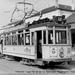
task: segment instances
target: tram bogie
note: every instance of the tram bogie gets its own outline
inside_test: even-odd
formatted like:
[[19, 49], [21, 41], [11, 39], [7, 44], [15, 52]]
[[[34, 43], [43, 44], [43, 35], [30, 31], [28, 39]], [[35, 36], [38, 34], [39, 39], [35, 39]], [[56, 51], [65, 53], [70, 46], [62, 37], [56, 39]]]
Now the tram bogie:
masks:
[[60, 23], [62, 24], [58, 23], [54, 22], [55, 21], [51, 22], [50, 21], [48, 22], [39, 24], [35, 24], [35, 22], [33, 26], [33, 24], [28, 25], [28, 27], [24, 28], [24, 24], [23, 26], [21, 25], [7, 29], [7, 31], [6, 29], [4, 33], [3, 44], [3, 53], [4, 55], [8, 55], [12, 56], [21, 57], [23, 60], [23, 62], [27, 62], [28, 64], [28, 60], [30, 62], [36, 63], [32, 61], [35, 61], [42, 64], [49, 64], [51, 62], [61, 62], [70, 61], [71, 59], [71, 40], [70, 25], [64, 24], [66, 23]]

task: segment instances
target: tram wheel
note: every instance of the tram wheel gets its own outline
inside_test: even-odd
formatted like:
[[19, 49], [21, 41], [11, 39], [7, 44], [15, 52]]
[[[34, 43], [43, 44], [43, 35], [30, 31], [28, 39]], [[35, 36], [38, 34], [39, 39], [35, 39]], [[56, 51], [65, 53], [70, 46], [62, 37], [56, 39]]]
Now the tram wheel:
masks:
[[43, 61], [43, 65], [41, 66], [48, 67], [48, 62], [47, 61]]
[[50, 62], [49, 65], [50, 66], [60, 65], [64, 63], [65, 62]]
[[61, 64], [66, 65], [70, 64], [69, 63], [68, 61], [65, 61]]

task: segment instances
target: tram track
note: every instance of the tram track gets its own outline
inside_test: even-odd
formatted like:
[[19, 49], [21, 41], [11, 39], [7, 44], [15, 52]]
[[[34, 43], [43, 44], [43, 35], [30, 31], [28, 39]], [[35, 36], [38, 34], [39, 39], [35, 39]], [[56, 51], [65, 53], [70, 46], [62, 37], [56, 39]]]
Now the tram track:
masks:
[[[19, 61], [16, 61], [16, 60], [7, 60], [7, 59], [0, 59], [1, 62], [0, 62], [0, 70], [1, 72], [6, 72], [6, 73], [9, 73], [9, 72], [21, 72], [22, 71], [22, 72], [32, 72], [32, 73], [38, 73], [39, 72], [39, 73], [41, 72], [41, 73], [69, 73], [70, 71], [73, 71], [74, 72], [75, 71], [75, 66], [73, 65], [68, 64], [68, 65], [54, 65], [54, 66], [51, 65], [51, 66], [39, 66], [39, 65], [32, 65], [32, 66], [31, 65], [22, 64], [22, 63], [20, 63]], [[11, 63], [11, 64], [8, 64]], [[6, 63], [5, 62], [6, 62]], [[4, 63], [5, 63], [5, 64]], [[2, 67], [2, 68], [1, 68]]]

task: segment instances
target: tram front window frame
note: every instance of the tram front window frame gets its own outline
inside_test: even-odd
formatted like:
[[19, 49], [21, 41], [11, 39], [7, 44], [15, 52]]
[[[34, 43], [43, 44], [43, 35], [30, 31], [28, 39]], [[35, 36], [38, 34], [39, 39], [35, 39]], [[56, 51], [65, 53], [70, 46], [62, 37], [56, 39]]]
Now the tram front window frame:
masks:
[[67, 30], [55, 30], [55, 44], [67, 44], [67, 36], [68, 38], [67, 34]]
[[[49, 28], [45, 30], [44, 29], [42, 33], [43, 35], [42, 36], [44, 37], [42, 39], [43, 40], [43, 45], [59, 45], [59, 44], [66, 44], [67, 45], [67, 44], [71, 44], [69, 39], [70, 39], [70, 32], [68, 27], [62, 27], [62, 28], [60, 27], [59, 28], [54, 27], [54, 29], [52, 28], [49, 29]], [[60, 40], [61, 39], [61, 42], [56, 43], [56, 33], [59, 33], [62, 36], [58, 38]], [[57, 37], [58, 37], [59, 35]], [[45, 36], [47, 36], [45, 37]], [[61, 29], [60, 28], [61, 28]], [[68, 28], [68, 29], [67, 29]], [[65, 34], [65, 35], [64, 35]], [[50, 39], [49, 39], [50, 38]], [[46, 40], [45, 39], [46, 39]], [[50, 41], [49, 41], [50, 40]], [[63, 40], [63, 41], [62, 41]]]
[[54, 29], [46, 29], [48, 30], [43, 30], [43, 36], [42, 34], [43, 38], [42, 37], [43, 41], [43, 45], [45, 45], [50, 44], [48, 45], [54, 44], [54, 40], [53, 33], [54, 35], [53, 30]]
[[48, 30], [48, 44], [53, 44], [53, 40], [54, 42], [53, 38], [53, 34], [54, 34], [52, 29], [50, 30]]

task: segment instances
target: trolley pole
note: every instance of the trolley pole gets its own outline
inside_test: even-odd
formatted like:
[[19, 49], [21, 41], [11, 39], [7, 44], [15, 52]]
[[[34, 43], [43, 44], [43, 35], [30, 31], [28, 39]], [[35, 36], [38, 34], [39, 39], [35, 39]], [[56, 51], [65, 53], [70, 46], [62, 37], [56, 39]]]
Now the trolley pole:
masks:
[[25, 0], [24, 1], [24, 14], [25, 12]]
[[22, 1], [24, 2], [24, 16], [23, 20], [26, 27], [25, 18], [25, 14], [26, 16], [25, 9], [25, 4], [26, 0]]

